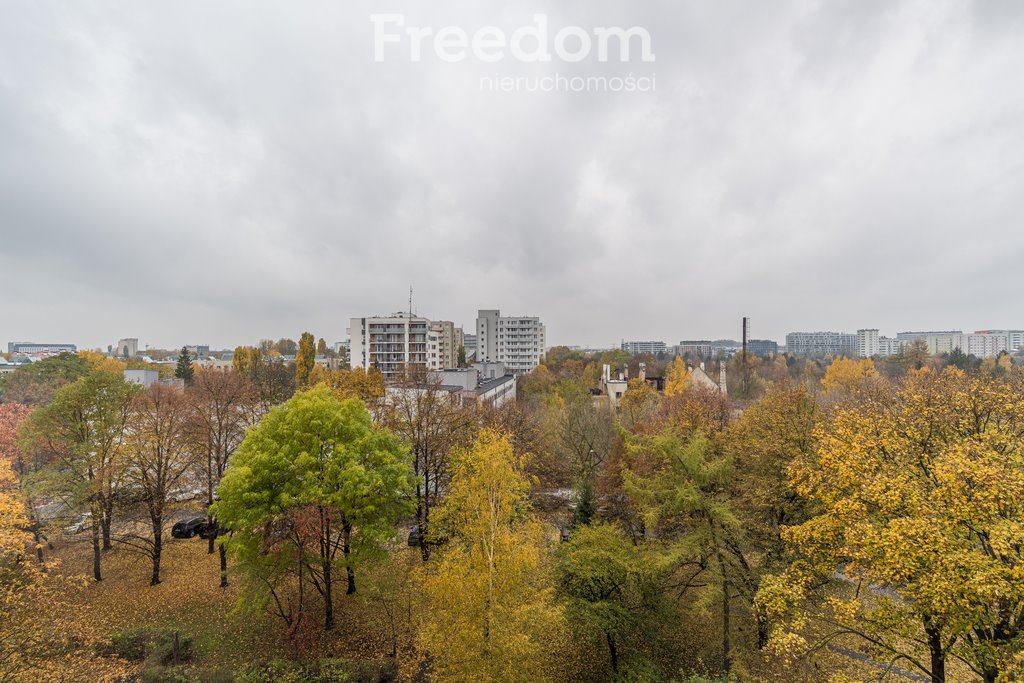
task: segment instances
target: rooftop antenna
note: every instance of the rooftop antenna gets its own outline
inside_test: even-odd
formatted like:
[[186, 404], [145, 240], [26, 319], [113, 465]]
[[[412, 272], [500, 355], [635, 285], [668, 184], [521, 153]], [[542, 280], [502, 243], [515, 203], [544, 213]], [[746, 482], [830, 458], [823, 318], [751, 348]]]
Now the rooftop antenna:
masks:
[[413, 288], [410, 284], [409, 295], [409, 318], [413, 317]]

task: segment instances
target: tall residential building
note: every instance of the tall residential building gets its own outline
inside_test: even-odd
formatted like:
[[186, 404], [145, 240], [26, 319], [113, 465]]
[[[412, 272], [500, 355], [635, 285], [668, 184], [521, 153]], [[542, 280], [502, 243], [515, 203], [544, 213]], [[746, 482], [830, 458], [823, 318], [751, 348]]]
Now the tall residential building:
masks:
[[797, 355], [808, 356], [855, 356], [858, 352], [858, 338], [856, 334], [825, 331], [826, 332], [792, 332], [786, 335], [786, 351]]
[[666, 349], [666, 343], [662, 341], [623, 341], [621, 345], [621, 349], [632, 355], [655, 355], [665, 353]]
[[350, 368], [377, 369], [389, 380], [397, 379], [407, 370], [435, 370], [440, 368], [439, 335], [431, 329], [432, 324], [429, 319], [404, 313], [397, 313], [390, 316], [351, 319], [349, 329], [349, 364]]
[[703, 358], [712, 358], [715, 354], [716, 349], [714, 343], [710, 341], [680, 341], [676, 348], [676, 355]]
[[871, 358], [880, 354], [879, 329], [859, 329], [857, 332], [857, 340], [858, 350], [857, 355], [862, 358]]
[[458, 358], [459, 348], [464, 345], [463, 332], [461, 327], [456, 327], [452, 321], [434, 321], [431, 326], [431, 330], [438, 336], [438, 354], [440, 367], [445, 369], [458, 367]]
[[909, 343], [898, 339], [881, 336], [878, 341], [879, 345], [878, 356], [886, 357], [901, 354], [904, 344]]
[[539, 363], [546, 349], [546, 332], [545, 327], [538, 317], [520, 316], [501, 316], [498, 309], [480, 309], [478, 313], [476, 326], [477, 346], [476, 361], [504, 363], [507, 369], [514, 374], [530, 373]]

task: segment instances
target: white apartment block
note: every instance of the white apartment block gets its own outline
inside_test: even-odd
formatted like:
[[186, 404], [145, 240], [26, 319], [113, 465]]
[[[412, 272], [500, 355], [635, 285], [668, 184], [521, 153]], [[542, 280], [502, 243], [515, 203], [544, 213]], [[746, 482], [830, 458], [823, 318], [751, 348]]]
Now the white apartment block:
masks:
[[857, 335], [858, 356], [862, 358], [871, 358], [880, 354], [880, 338], [878, 329], [858, 329]]
[[623, 341], [621, 345], [621, 349], [632, 355], [658, 355], [666, 352], [666, 343], [662, 341]]
[[981, 358], [996, 356], [1003, 352], [1014, 352], [1024, 347], [1024, 330], [983, 330], [972, 333], [966, 333], [959, 330], [947, 331], [905, 332], [898, 333], [897, 338], [905, 343], [915, 340], [921, 340], [925, 342], [931, 354], [949, 353], [958, 348], [964, 353]]
[[523, 374], [531, 372], [540, 362], [546, 347], [546, 332], [545, 327], [538, 317], [520, 316], [501, 316], [498, 309], [480, 309], [478, 313], [476, 326], [477, 340], [476, 360], [484, 362], [501, 362], [512, 374]]
[[353, 369], [362, 367], [365, 371], [375, 367], [389, 380], [398, 378], [407, 370], [435, 370], [441, 368], [439, 334], [432, 327], [432, 323], [429, 319], [404, 313], [397, 313], [390, 316], [351, 319], [349, 329], [349, 366]]
[[855, 334], [826, 331], [821, 332], [792, 332], [786, 335], [786, 351], [797, 355], [808, 356], [855, 356], [858, 352], [858, 336]]
[[901, 353], [905, 342], [899, 339], [880, 336], [878, 342], [878, 355], [884, 357], [896, 355]]

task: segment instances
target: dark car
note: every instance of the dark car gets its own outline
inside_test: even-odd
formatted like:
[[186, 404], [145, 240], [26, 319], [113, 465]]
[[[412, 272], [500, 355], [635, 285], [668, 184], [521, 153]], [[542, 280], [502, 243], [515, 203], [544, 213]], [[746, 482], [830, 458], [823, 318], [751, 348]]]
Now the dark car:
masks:
[[172, 537], [180, 539], [187, 539], [195, 537], [197, 535], [201, 536], [206, 531], [207, 523], [206, 517], [199, 516], [178, 521], [173, 527], [171, 531]]
[[415, 547], [422, 545], [422, 538], [417, 524], [410, 529], [407, 540], [408, 546]]
[[207, 540], [216, 538], [220, 532], [216, 521], [211, 522], [213, 523], [204, 524], [198, 532], [199, 536], [203, 539]]

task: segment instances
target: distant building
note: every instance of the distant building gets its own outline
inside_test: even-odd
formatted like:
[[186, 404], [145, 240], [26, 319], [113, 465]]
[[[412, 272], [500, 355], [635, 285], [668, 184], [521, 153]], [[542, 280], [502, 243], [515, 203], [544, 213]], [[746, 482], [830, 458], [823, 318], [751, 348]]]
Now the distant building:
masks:
[[209, 345], [186, 345], [186, 349], [193, 358], [209, 356], [210, 352], [210, 348]]
[[477, 334], [464, 333], [463, 336], [463, 343], [465, 350], [467, 362], [471, 362], [476, 359], [477, 347]]
[[514, 374], [523, 374], [531, 372], [541, 362], [546, 346], [546, 329], [539, 317], [521, 316], [501, 316], [498, 309], [480, 309], [478, 313], [476, 326], [477, 342], [476, 361], [504, 363], [507, 369]]
[[845, 356], [852, 357], [858, 354], [858, 339], [857, 334], [825, 331], [826, 332], [793, 332], [786, 335], [786, 345], [787, 351], [801, 356]]
[[858, 356], [862, 358], [870, 358], [879, 355], [880, 346], [879, 343], [879, 329], [859, 329], [857, 332]]
[[124, 339], [119, 339], [111, 354], [117, 358], [133, 358], [138, 356], [138, 338], [122, 338]]
[[777, 355], [778, 351], [778, 346], [777, 342], [770, 340], [756, 339], [748, 340], [748, 352], [753, 355], [763, 357], [768, 357]]
[[482, 364], [478, 363], [468, 368], [454, 368], [437, 370], [429, 373], [430, 380], [447, 389], [457, 387], [461, 395], [463, 405], [473, 402], [482, 405], [497, 407], [514, 400], [516, 396], [516, 376], [507, 372], [501, 363]]
[[146, 389], [161, 379], [159, 371], [150, 369], [125, 369], [123, 373], [125, 381], [139, 385]]
[[77, 353], [77, 348], [75, 344], [61, 343], [10, 342], [8, 343], [8, 353], [14, 354], [16, 353], [29, 355], [40, 354]]
[[377, 369], [389, 380], [397, 379], [408, 370], [440, 370], [438, 334], [430, 328], [432, 323], [429, 319], [404, 313], [397, 313], [391, 316], [350, 319], [349, 334], [350, 349], [349, 368]]
[[882, 357], [887, 357], [897, 355], [901, 353], [906, 342], [895, 338], [880, 336], [878, 342], [878, 355]]
[[632, 355], [651, 355], [655, 356], [666, 353], [666, 343], [662, 341], [623, 341], [621, 345], [621, 349]]
[[716, 349], [714, 343], [710, 341], [680, 341], [676, 348], [676, 355], [684, 357], [687, 356], [699, 358], [712, 358], [715, 354]]
[[1012, 354], [1024, 348], [1024, 330], [983, 330], [974, 332], [976, 334], [999, 335], [1006, 335], [1008, 349]]
[[456, 368], [458, 364], [458, 354], [460, 346], [464, 343], [462, 329], [458, 327], [451, 321], [434, 321], [431, 326], [432, 332], [437, 335], [438, 366], [442, 368]]

